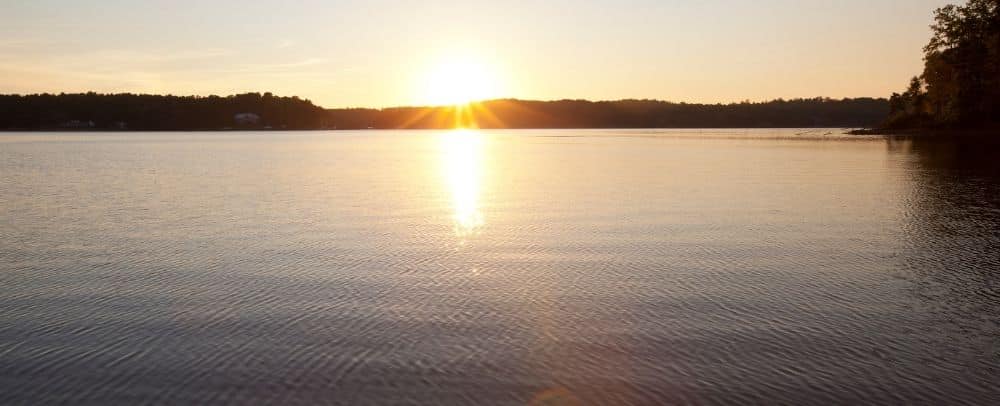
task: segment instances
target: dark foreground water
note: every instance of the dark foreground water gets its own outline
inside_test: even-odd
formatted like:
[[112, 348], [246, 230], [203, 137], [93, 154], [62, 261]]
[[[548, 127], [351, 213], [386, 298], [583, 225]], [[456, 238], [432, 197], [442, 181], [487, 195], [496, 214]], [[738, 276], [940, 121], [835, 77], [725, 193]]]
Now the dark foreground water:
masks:
[[1000, 148], [979, 143], [839, 137], [835, 131], [704, 131], [564, 131], [476, 132], [1, 134], [0, 144], [0, 404], [457, 404], [869, 403], [999, 404], [1000, 386]]

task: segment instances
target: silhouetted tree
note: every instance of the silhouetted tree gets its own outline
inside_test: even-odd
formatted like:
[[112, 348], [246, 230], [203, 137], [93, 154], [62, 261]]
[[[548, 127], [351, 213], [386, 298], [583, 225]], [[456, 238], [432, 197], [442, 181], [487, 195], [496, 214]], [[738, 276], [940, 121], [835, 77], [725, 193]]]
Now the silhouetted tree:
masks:
[[964, 5], [950, 5], [937, 9], [935, 13], [935, 23], [931, 26], [933, 34], [925, 49], [925, 68], [920, 78], [913, 81], [907, 92], [901, 95], [892, 95], [890, 116], [886, 126], [900, 128], [904, 127], [939, 126], [964, 127], [995, 125], [1000, 118], [1000, 0], [970, 0]]

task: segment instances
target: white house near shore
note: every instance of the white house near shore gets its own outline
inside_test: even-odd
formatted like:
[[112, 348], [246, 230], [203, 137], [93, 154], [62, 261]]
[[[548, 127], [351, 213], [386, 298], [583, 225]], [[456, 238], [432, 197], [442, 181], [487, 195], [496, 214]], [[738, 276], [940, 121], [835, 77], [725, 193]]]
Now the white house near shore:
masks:
[[258, 124], [260, 120], [260, 116], [254, 113], [239, 113], [234, 115], [234, 120], [237, 125], [254, 125]]

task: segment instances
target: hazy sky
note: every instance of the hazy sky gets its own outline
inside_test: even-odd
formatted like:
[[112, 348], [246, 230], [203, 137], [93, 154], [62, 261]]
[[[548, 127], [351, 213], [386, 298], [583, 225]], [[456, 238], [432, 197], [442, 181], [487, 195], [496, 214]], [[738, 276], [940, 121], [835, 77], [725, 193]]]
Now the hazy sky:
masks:
[[422, 83], [436, 65], [457, 55], [481, 61], [501, 83], [498, 96], [538, 99], [584, 98], [589, 99], [649, 98], [694, 102], [721, 102], [800, 97], [885, 96], [906, 86], [908, 78], [921, 71], [921, 48], [928, 38], [933, 9], [959, 0], [660, 0], [488, 1], [204, 0], [0, 0], [0, 93], [80, 91], [192, 94], [228, 94], [250, 91], [302, 96], [327, 107], [423, 104]]

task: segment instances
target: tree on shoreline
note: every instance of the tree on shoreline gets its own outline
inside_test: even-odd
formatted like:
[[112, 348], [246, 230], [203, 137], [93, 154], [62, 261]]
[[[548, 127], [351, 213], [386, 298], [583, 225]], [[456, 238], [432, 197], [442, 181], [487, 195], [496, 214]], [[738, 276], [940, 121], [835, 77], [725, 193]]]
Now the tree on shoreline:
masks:
[[925, 66], [922, 75], [913, 79], [907, 91], [903, 93], [894, 93], [890, 100], [891, 112], [885, 126], [891, 128], [946, 127], [984, 127], [997, 125], [1000, 114], [1000, 0], [970, 0], [964, 5], [949, 5], [935, 10], [935, 22], [931, 27], [933, 34], [925, 49]]

